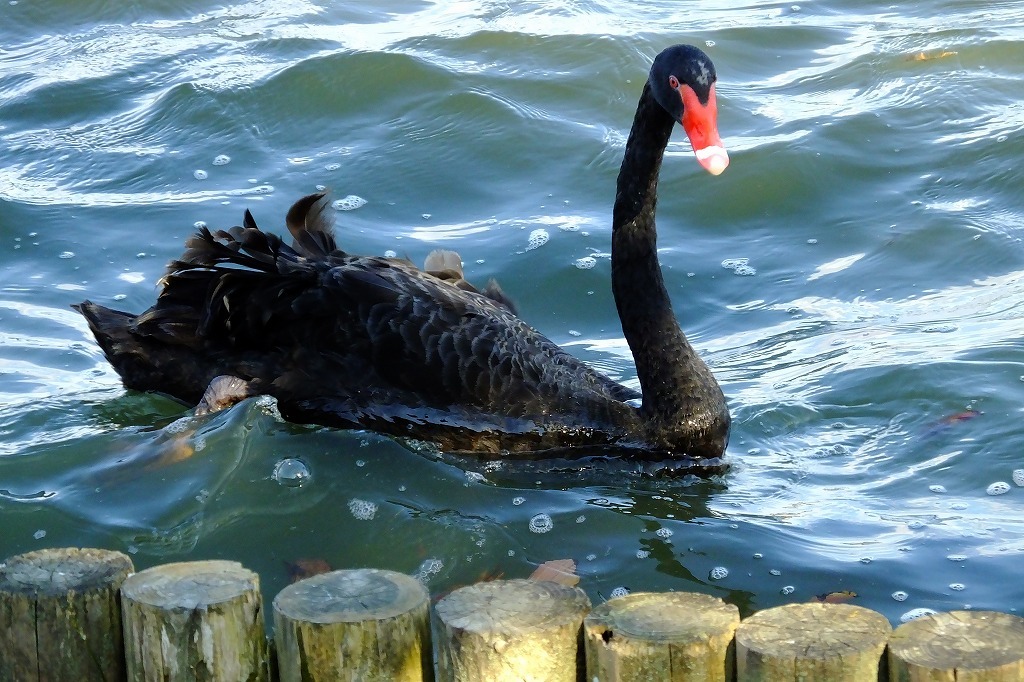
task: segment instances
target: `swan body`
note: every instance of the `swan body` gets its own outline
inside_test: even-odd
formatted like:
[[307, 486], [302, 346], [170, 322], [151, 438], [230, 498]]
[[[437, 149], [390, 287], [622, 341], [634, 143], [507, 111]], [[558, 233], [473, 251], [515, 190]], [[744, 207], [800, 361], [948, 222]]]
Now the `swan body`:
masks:
[[464, 279], [457, 253], [433, 252], [422, 269], [403, 259], [352, 255], [338, 248], [322, 194], [299, 199], [286, 216], [292, 244], [259, 229], [248, 210], [242, 225], [215, 233], [203, 228], [187, 241], [184, 255], [170, 263], [156, 305], [136, 316], [86, 301], [77, 306], [127, 388], [161, 392], [208, 410], [252, 394], [273, 394], [284, 417], [293, 421], [363, 429], [436, 442], [443, 450], [538, 457], [563, 448], [614, 453], [644, 459], [721, 457], [728, 441], [729, 415], [721, 388], [679, 329], [658, 266], [654, 222], [658, 169], [674, 123], [682, 122], [705, 169], [719, 174], [728, 162], [715, 122], [714, 66], [698, 48], [677, 45], [659, 54], [642, 93], [617, 184], [612, 234], [612, 286], [624, 333], [635, 359], [642, 392], [620, 385], [566, 352], [517, 316], [513, 305], [494, 282], [479, 290]]

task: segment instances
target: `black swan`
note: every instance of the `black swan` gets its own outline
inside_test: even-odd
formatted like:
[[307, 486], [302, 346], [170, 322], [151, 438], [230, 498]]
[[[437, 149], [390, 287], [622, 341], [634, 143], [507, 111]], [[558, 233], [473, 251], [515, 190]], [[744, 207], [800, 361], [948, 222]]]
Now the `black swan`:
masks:
[[257, 393], [276, 396], [281, 414], [290, 421], [369, 430], [438, 443], [443, 450], [534, 457], [580, 452], [622, 455], [643, 460], [708, 460], [724, 454], [731, 422], [722, 390], [678, 326], [662, 277], [656, 248], [655, 209], [659, 168], [675, 122], [681, 123], [702, 166], [717, 176], [729, 162], [717, 130], [714, 65], [700, 49], [678, 44], [658, 54], [641, 94], [617, 182], [613, 214], [611, 284], [624, 335], [634, 355], [641, 393], [619, 384], [577, 360], [519, 318], [501, 290], [493, 283], [479, 291], [463, 279], [459, 258], [453, 253], [433, 253], [422, 271], [403, 259], [351, 255], [337, 248], [323, 195], [311, 195], [294, 204], [286, 219], [294, 244], [260, 230], [247, 210], [242, 226], [212, 233], [204, 227], [187, 241], [185, 254], [170, 263], [156, 305], [138, 316], [86, 302], [76, 305], [127, 388], [165, 393], [190, 404], [232, 402]]

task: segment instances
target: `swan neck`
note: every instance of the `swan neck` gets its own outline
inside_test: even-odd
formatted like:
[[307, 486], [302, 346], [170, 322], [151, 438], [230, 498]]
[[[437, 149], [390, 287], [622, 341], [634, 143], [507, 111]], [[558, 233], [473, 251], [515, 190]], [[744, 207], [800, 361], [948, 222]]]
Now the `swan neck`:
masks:
[[676, 319], [658, 260], [655, 221], [658, 177], [663, 156], [675, 121], [653, 98], [648, 84], [641, 95], [618, 178], [613, 217], [612, 253], [612, 288], [624, 335], [632, 351], [643, 396], [642, 415], [656, 436], [663, 435], [668, 439], [697, 413], [710, 413], [712, 420], [720, 419], [713, 414], [724, 412], [724, 399], [710, 371], [689, 344]]

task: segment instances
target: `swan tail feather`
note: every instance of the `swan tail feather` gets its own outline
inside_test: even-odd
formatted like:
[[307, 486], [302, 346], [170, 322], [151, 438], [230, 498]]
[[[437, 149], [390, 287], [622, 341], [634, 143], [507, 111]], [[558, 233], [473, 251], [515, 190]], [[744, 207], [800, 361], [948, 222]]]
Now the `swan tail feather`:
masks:
[[209, 383], [210, 367], [195, 350], [181, 345], [170, 347], [157, 339], [141, 336], [135, 332], [135, 316], [121, 311], [113, 310], [87, 300], [71, 307], [82, 314], [107, 359], [121, 377], [126, 388], [144, 391], [155, 391], [173, 396], [180, 400], [195, 403], [202, 397], [202, 387]]
[[329, 196], [325, 193], [315, 193], [304, 197], [295, 202], [286, 215], [286, 224], [293, 238], [295, 250], [306, 257], [319, 260], [325, 258], [337, 249], [334, 233], [333, 216], [329, 206]]

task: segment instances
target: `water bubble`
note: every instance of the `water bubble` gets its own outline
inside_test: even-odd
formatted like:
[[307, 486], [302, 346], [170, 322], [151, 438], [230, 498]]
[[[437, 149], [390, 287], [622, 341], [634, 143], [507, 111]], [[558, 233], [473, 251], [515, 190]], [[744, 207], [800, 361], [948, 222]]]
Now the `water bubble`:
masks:
[[553, 522], [551, 518], [548, 514], [541, 513], [536, 515], [530, 519], [529, 526], [529, 530], [534, 533], [541, 534], [549, 532], [553, 529]]
[[397, 252], [389, 249], [385, 251], [383, 255], [384, 255], [385, 258], [397, 258]]
[[167, 433], [172, 434], [182, 433], [191, 427], [191, 419], [188, 417], [182, 417], [166, 425], [163, 430]]
[[869, 564], [873, 561], [872, 557], [863, 557], [858, 561], [863, 564]]
[[421, 563], [414, 576], [419, 582], [427, 582], [431, 576], [438, 574], [443, 568], [444, 564], [442, 560], [434, 558], [428, 558]]
[[924, 528], [926, 524], [920, 520], [916, 519], [908, 522], [907, 527], [912, 530], [918, 530]]
[[706, 40], [705, 43], [706, 47], [714, 47], [716, 43], [714, 40]]
[[900, 590], [891, 593], [891, 598], [898, 602], [902, 602], [906, 600], [909, 596], [907, 592]]
[[339, 169], [341, 164], [339, 163], [329, 163], [324, 166], [325, 170], [330, 171], [334, 171]]
[[957, 591], [961, 591], [965, 590], [966, 586], [961, 583], [950, 583], [948, 587], [952, 590]]
[[935, 484], [937, 485], [930, 485], [929, 490], [934, 493], [946, 493], [946, 488], [942, 485]]
[[585, 559], [588, 561], [592, 561], [596, 560], [597, 556], [597, 555], [592, 553], [587, 555], [586, 555]]
[[1012, 482], [1019, 487], [1024, 487], [1024, 469], [1017, 469], [1012, 472]]
[[650, 551], [641, 549], [636, 551], [636, 557], [639, 559], [647, 559], [650, 555]]
[[961, 562], [966, 561], [968, 557], [962, 554], [949, 554], [946, 558], [951, 561], [957, 562]]
[[815, 238], [810, 238], [806, 240], [806, 243], [810, 245], [814, 245], [818, 243], [818, 240]]
[[254, 194], [259, 195], [263, 195], [270, 194], [274, 192], [274, 187], [271, 185], [261, 185], [253, 188], [251, 191]]
[[71, 251], [64, 251], [59, 254], [59, 258], [62, 259], [70, 259], [75, 257], [75, 253]]
[[198, 180], [204, 180], [208, 178], [208, 172], [202, 169], [198, 169], [193, 172], [193, 176]]
[[659, 528], [655, 534], [659, 537], [666, 539], [670, 538], [674, 533], [671, 529], [665, 528]]
[[582, 333], [577, 330], [576, 330], [571, 329], [567, 332], [569, 336], [576, 337], [581, 337]]
[[377, 505], [372, 502], [356, 498], [348, 502], [348, 507], [353, 517], [359, 520], [372, 520], [377, 512]]
[[597, 262], [596, 259], [590, 256], [586, 256], [575, 260], [574, 265], [577, 269], [586, 270], [591, 269], [595, 267]]
[[358, 467], [363, 467], [366, 465], [366, 461], [361, 459], [359, 459], [355, 461], [355, 465]]
[[610, 593], [610, 598], [615, 598], [627, 596], [629, 593], [629, 589], [622, 586], [620, 586], [613, 589]]
[[310, 469], [301, 459], [288, 457], [278, 461], [275, 465], [272, 474], [272, 479], [280, 485], [287, 487], [300, 487], [310, 480], [311, 474]]
[[280, 413], [276, 398], [269, 395], [261, 395], [256, 398], [254, 404], [262, 413], [280, 423], [285, 421]]
[[348, 211], [357, 209], [365, 205], [368, 201], [356, 195], [348, 195], [343, 198], [336, 200], [332, 203], [332, 207], [336, 210]]
[[927, 616], [936, 614], [935, 610], [927, 608], [917, 608], [909, 611], [900, 616], [900, 621], [904, 623]]
[[584, 515], [579, 515], [575, 520], [577, 524], [584, 523], [586, 520], [586, 516]]
[[736, 275], [745, 276], [751, 276], [756, 274], [756, 269], [749, 265], [749, 258], [732, 258], [730, 259], [725, 259], [720, 263], [723, 268], [732, 270]]
[[997, 481], [989, 485], [986, 489], [986, 494], [993, 496], [1001, 495], [1007, 493], [1011, 488], [1010, 484], [1003, 481]]
[[949, 508], [952, 510], [958, 511], [967, 510], [969, 507], [968, 503], [961, 501], [955, 502], [950, 503]]
[[763, 554], [761, 553], [754, 553], [753, 555], [753, 559], [758, 560], [762, 559], [763, 558]]
[[227, 165], [231, 160], [230, 156], [224, 154], [220, 154], [215, 157], [212, 162], [214, 166], [218, 166]]
[[791, 585], [788, 585], [781, 588], [780, 593], [783, 595], [789, 595], [795, 592], [795, 587]]
[[532, 231], [528, 237], [527, 250], [532, 250], [541, 247], [549, 241], [550, 236], [546, 229], [539, 228]]
[[424, 213], [420, 215], [423, 220], [429, 220], [432, 216], [432, 214], [428, 213]]
[[714, 581], [718, 580], [722, 580], [728, 576], [729, 572], [727, 568], [720, 566], [718, 566], [711, 569], [709, 573], [709, 579]]
[[468, 481], [478, 483], [485, 481], [485, 477], [482, 473], [474, 471], [465, 471], [465, 476]]
[[113, 300], [116, 301], [121, 301], [126, 299], [128, 295], [122, 294], [117, 294], [113, 296]]
[[41, 529], [36, 531], [33, 535], [34, 539], [39, 540], [43, 539], [46, 535], [48, 531]]
[[526, 500], [524, 496], [518, 496], [513, 498], [512, 503], [514, 506], [518, 506], [523, 504]]

